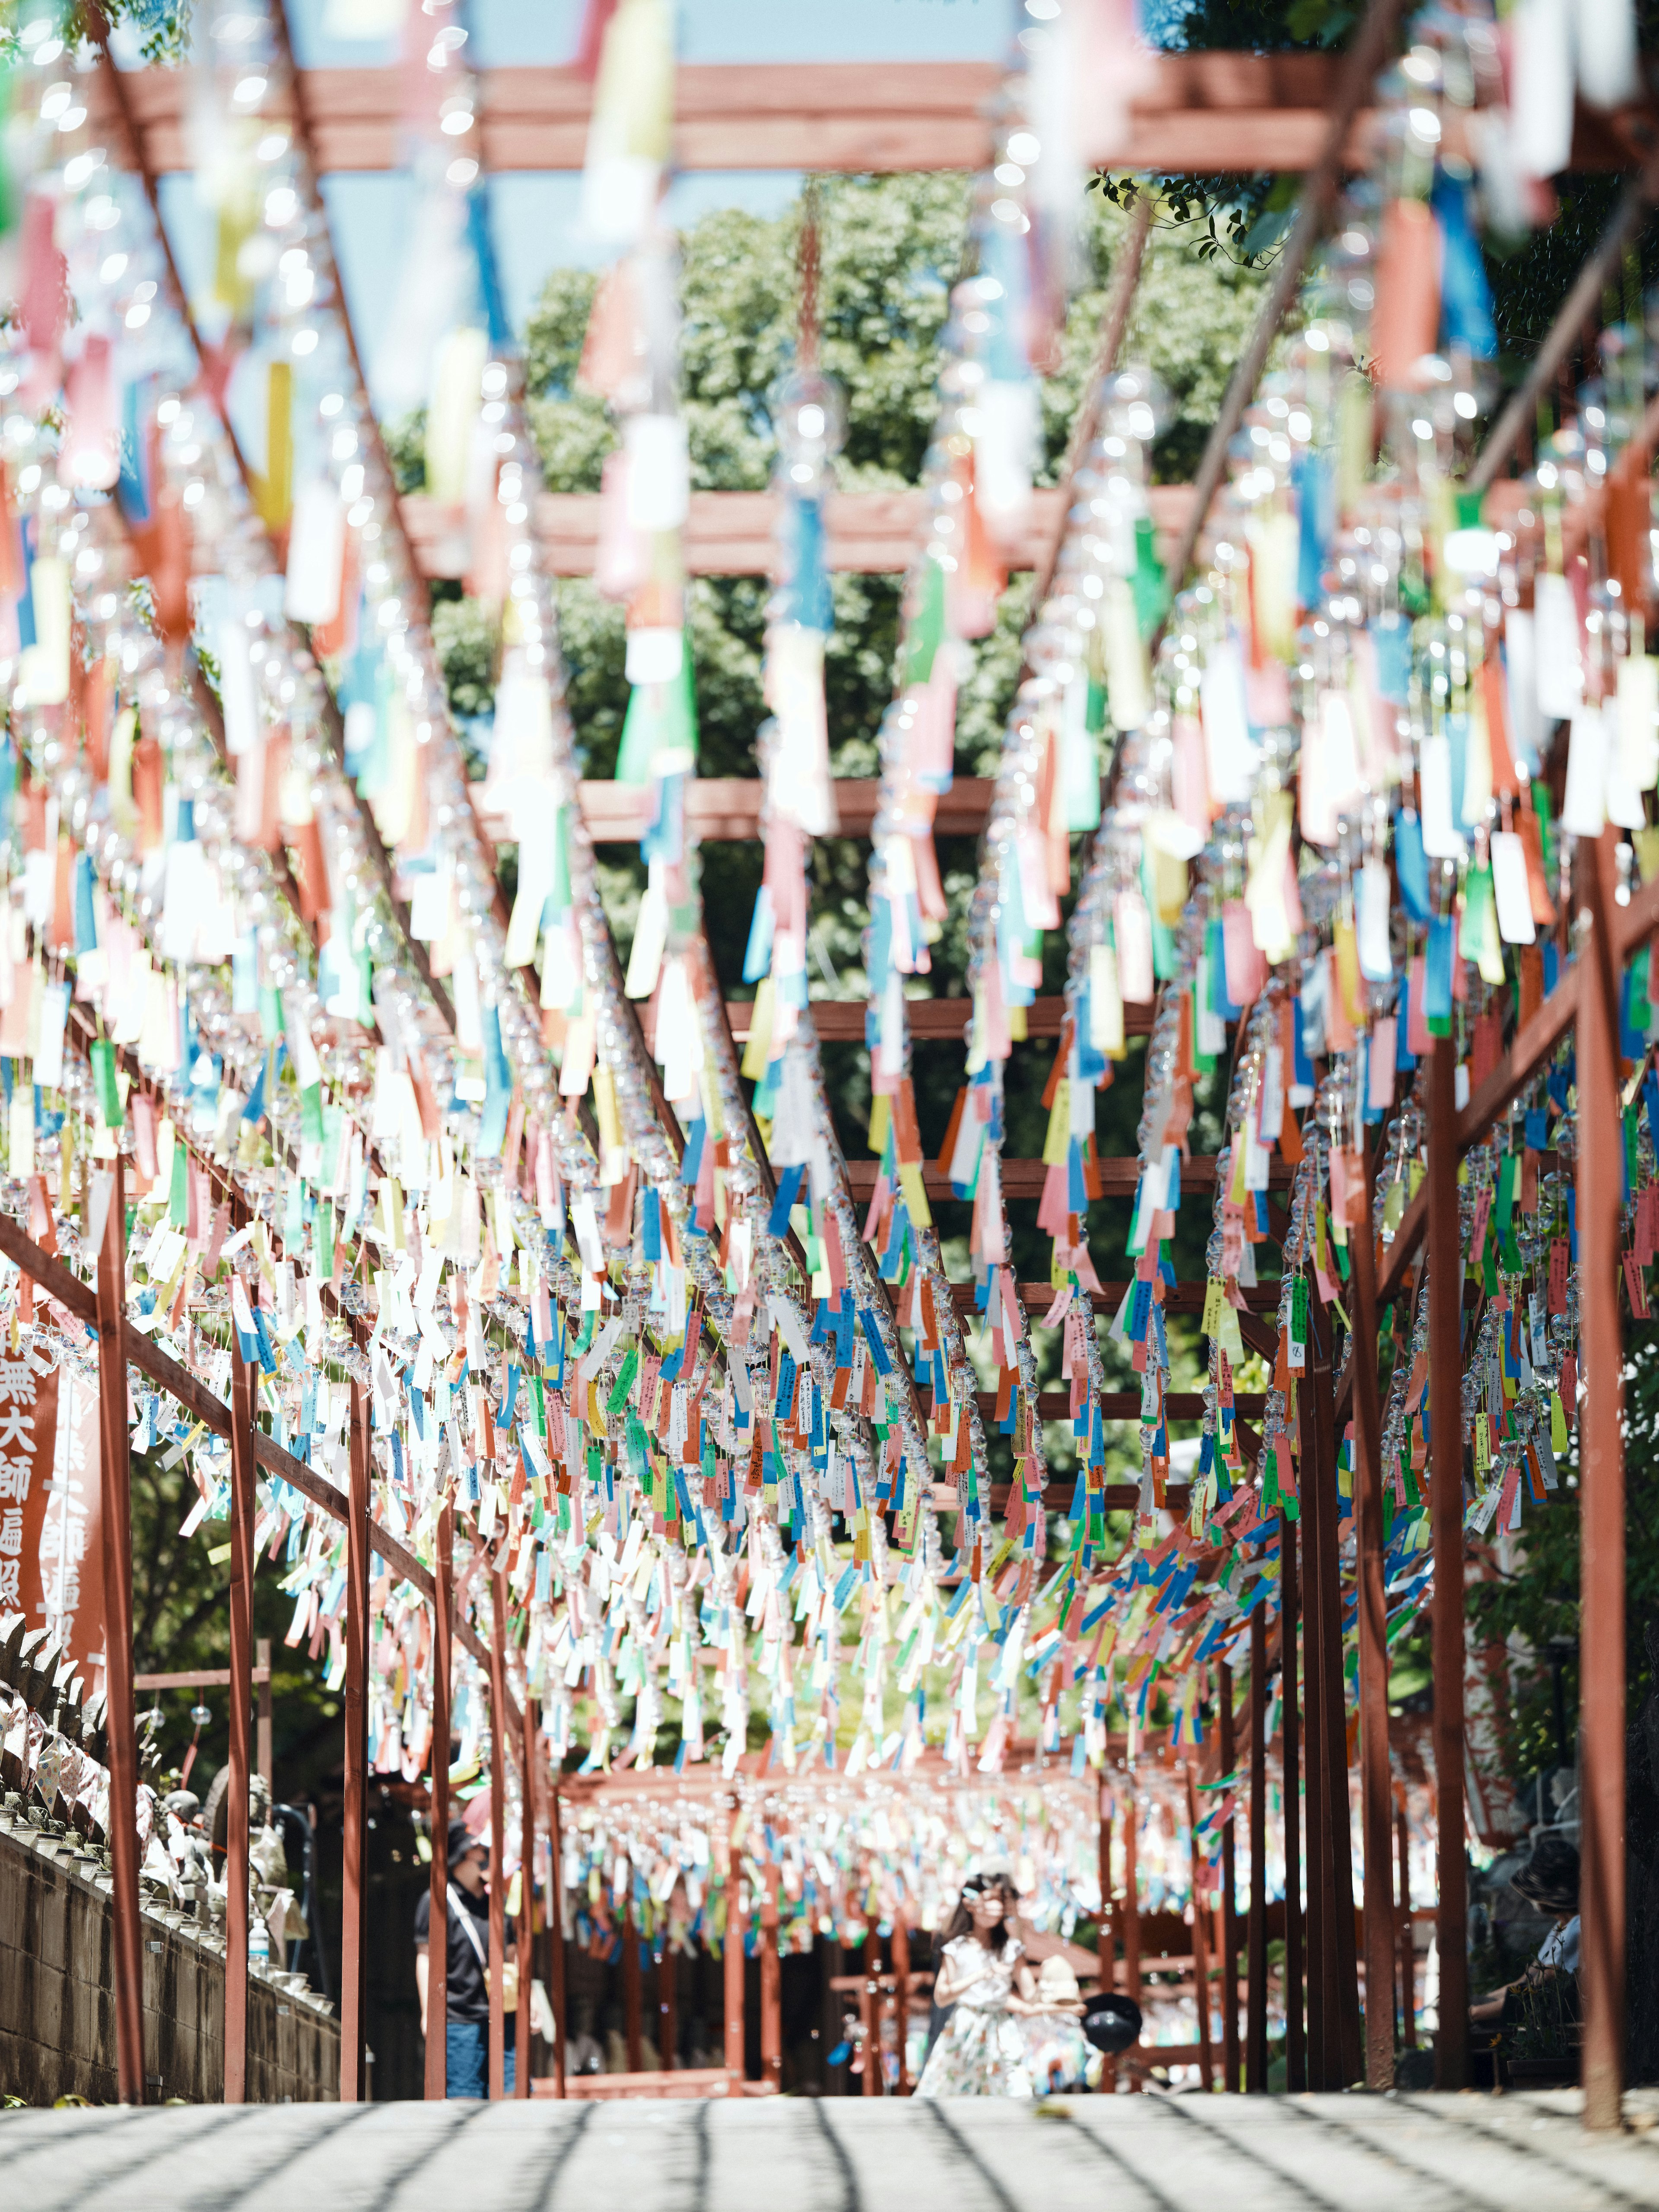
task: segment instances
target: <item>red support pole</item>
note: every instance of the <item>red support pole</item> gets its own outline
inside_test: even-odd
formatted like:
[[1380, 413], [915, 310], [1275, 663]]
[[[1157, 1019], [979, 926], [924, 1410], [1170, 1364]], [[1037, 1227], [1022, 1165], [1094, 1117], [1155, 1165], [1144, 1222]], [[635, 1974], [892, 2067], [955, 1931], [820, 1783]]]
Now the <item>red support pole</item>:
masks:
[[657, 2045], [660, 2069], [665, 2072], [677, 2070], [677, 2050], [676, 1961], [669, 1931], [665, 1924], [661, 1932], [662, 1949], [656, 1958], [654, 1970], [658, 2023]]
[[490, 1862], [489, 1899], [489, 2098], [494, 2101], [505, 2096], [505, 1765], [507, 1754], [505, 1659], [506, 1572], [504, 1565], [497, 1565], [491, 1577], [490, 1695], [491, 1708], [490, 1780], [489, 1784]]
[[272, 1691], [270, 1679], [270, 1639], [258, 1638], [254, 1646], [256, 1662], [264, 1677], [257, 1685], [256, 1765], [265, 1783], [269, 1798], [275, 1803]]
[[779, 1970], [779, 1899], [775, 1885], [776, 1876], [768, 1866], [768, 1884], [761, 1896], [761, 2080], [770, 2088], [783, 2088], [783, 2010]]
[[[1221, 1998], [1223, 2012], [1223, 2084], [1229, 2094], [1237, 2093], [1241, 2086], [1238, 2011], [1236, 1837], [1234, 1818], [1230, 1816], [1223, 1828], [1221, 1930]], [[1231, 1776], [1235, 1770], [1236, 1753], [1231, 1668], [1224, 1662], [1218, 1662], [1217, 1673], [1220, 1717], [1220, 1749], [1223, 1775]]]
[[431, 1842], [427, 2031], [423, 2094], [429, 2101], [447, 2099], [448, 1881], [449, 1776], [453, 1665], [454, 1514], [453, 1502], [447, 1498], [439, 1510], [434, 1573], [434, 1597], [432, 1656]]
[[[867, 1928], [863, 1949], [864, 1984], [861, 2009], [865, 2025], [864, 2058], [860, 2090], [866, 2098], [879, 2097], [884, 2093], [881, 2056], [884, 2000], [880, 1979], [882, 1972], [879, 1940], [873, 1924]], [[763, 2038], [762, 2075], [765, 2079], [764, 2024], [765, 1984], [763, 1966], [762, 1972]], [[763, 1948], [766, 1937], [764, 1899], [762, 1909], [761, 1940]]]
[[1115, 1936], [1121, 1912], [1113, 1888], [1111, 1862], [1112, 1820], [1109, 1808], [1111, 1802], [1103, 1784], [1100, 1792], [1100, 1810], [1098, 1831], [1098, 1877], [1101, 1904], [1097, 1948], [1100, 1985], [1103, 1995], [1115, 1988]]
[[738, 1901], [739, 1885], [738, 1855], [733, 1844], [732, 1831], [737, 1804], [730, 1801], [722, 1844], [726, 1919], [723, 1948], [724, 2040], [725, 2066], [738, 2082], [745, 2078], [744, 1988], [743, 1926]]
[[1438, 1881], [1437, 1941], [1439, 1988], [1435, 2064], [1437, 2088], [1458, 2091], [1467, 2085], [1468, 1991], [1464, 1787], [1464, 1571], [1461, 1287], [1463, 1261], [1459, 1202], [1454, 1038], [1435, 1038], [1430, 1055], [1430, 1121], [1427, 1164], [1430, 1290], [1431, 1512], [1434, 1566], [1432, 1637]]
[[894, 2005], [897, 2044], [897, 2069], [896, 2094], [902, 2097], [910, 2093], [908, 2058], [908, 2033], [909, 2007], [909, 1959], [908, 1924], [901, 1914], [895, 1914], [891, 1945], [892, 1966], [895, 1982]]
[[643, 2071], [640, 1944], [631, 1893], [625, 1903], [623, 1928], [622, 1978], [623, 1981], [625, 2045], [629, 2072], [636, 2075]]
[[1598, 841], [1578, 844], [1581, 896], [1590, 915], [1589, 942], [1582, 946], [1576, 1038], [1578, 1099], [1576, 1180], [1581, 1343], [1585, 1395], [1579, 1431], [1581, 1560], [1582, 1927], [1584, 2124], [1598, 2130], [1621, 2125], [1626, 2005], [1626, 1590], [1622, 1334], [1619, 1289], [1624, 1150], [1620, 1113], [1618, 997], [1620, 965], [1611, 934], [1614, 831], [1609, 828]]
[[[1125, 1870], [1122, 1919], [1124, 1942], [1124, 1977], [1126, 1993], [1138, 2007], [1141, 2003], [1140, 1942], [1140, 1913], [1138, 1869], [1138, 1826], [1139, 1806], [1132, 1761], [1128, 1775], [1127, 1801], [1124, 1825]], [[1131, 2070], [1129, 2085], [1132, 2094], [1143, 2087], [1142, 2076]]]
[[1402, 2042], [1408, 2050], [1417, 2047], [1414, 1925], [1411, 1895], [1408, 1827], [1404, 1803], [1400, 1804], [1395, 1815], [1399, 1876], [1399, 1907], [1398, 1922]]
[[362, 1385], [350, 1385], [345, 1632], [346, 1660], [344, 1713], [340, 2102], [362, 2102], [367, 2093], [364, 1954], [366, 1929], [367, 1698], [368, 1617], [369, 1466], [368, 1401]]
[[126, 1229], [123, 1161], [118, 1154], [110, 1165], [112, 1185], [98, 1264], [96, 1299], [100, 1405], [100, 1478], [102, 1520], [102, 1568], [105, 1605], [106, 1722], [110, 1779], [109, 1832], [112, 1861], [112, 1966], [117, 2035], [117, 2074], [120, 2102], [142, 2104], [145, 2087], [142, 1936], [138, 1891], [137, 1775], [133, 1680], [130, 1437], [125, 1310]]
[[550, 1998], [555, 2023], [555, 2094], [562, 2100], [566, 2095], [567, 2008], [565, 1979], [565, 1946], [562, 1920], [563, 1903], [562, 1858], [559, 1794], [556, 1772], [550, 1795], [550, 1844], [549, 1921], [551, 1950], [551, 1978]]
[[1374, 1161], [1366, 1149], [1364, 1224], [1349, 1233], [1354, 1327], [1351, 1358], [1354, 1405], [1356, 1542], [1365, 1966], [1364, 2062], [1366, 2087], [1373, 2092], [1387, 2092], [1394, 2084], [1393, 1928], [1391, 1847], [1392, 1783], [1389, 1766], [1387, 1626], [1372, 1186]]
[[1263, 1606], [1258, 1604], [1251, 1613], [1249, 1718], [1250, 1796], [1249, 1804], [1250, 1895], [1248, 1944], [1245, 2086], [1249, 2094], [1266, 2093], [1267, 2064], [1267, 1973], [1266, 1913], [1266, 1705], [1267, 1636]]
[[1301, 1778], [1298, 1657], [1299, 1583], [1297, 1553], [1297, 1525], [1281, 1510], [1281, 1726], [1284, 1844], [1285, 1875], [1285, 1996], [1286, 2020], [1286, 2087], [1291, 2094], [1307, 2090], [1308, 2077], [1304, 2003], [1304, 1945], [1300, 1801]]
[[[1099, 1978], [1102, 1994], [1115, 1991], [1117, 1986], [1117, 1951], [1123, 1932], [1123, 1905], [1115, 1889], [1112, 1869], [1112, 1801], [1103, 1783], [1100, 1791], [1100, 1815], [1098, 1841], [1101, 1911], [1097, 1948]], [[1117, 2080], [1117, 2059], [1111, 2053], [1104, 2055], [1100, 2094], [1115, 2094]]]
[[249, 1808], [252, 1685], [252, 1627], [256, 1474], [254, 1462], [255, 1370], [233, 1342], [231, 1379], [231, 1570], [229, 1599], [228, 1770], [226, 1872], [227, 1895], [223, 2075], [223, 2102], [240, 2105], [246, 2099], [249, 1927]]
[[1310, 1282], [1312, 1330], [1310, 1388], [1306, 1401], [1311, 1418], [1316, 1514], [1310, 1516], [1310, 1577], [1316, 1568], [1318, 1577], [1322, 1742], [1323, 1872], [1322, 1884], [1328, 2048], [1325, 2056], [1325, 2085], [1333, 2089], [1347, 2088], [1362, 2077], [1364, 2067], [1358, 1999], [1351, 1805], [1343, 1669], [1334, 1367], [1334, 1334], [1331, 1311], [1317, 1298], [1317, 1282]]
[[538, 1728], [538, 1701], [526, 1689], [523, 1715], [522, 1824], [520, 1911], [517, 1931], [519, 2002], [516, 2016], [515, 2097], [527, 2098], [531, 2095], [532, 2030], [530, 1995], [533, 1975], [534, 1886], [537, 1832], [535, 1804]]
[[1186, 1794], [1189, 1823], [1190, 1872], [1193, 1911], [1194, 1967], [1200, 2058], [1200, 2087], [1207, 2094], [1215, 2089], [1208, 1948], [1206, 1927], [1207, 1910], [1199, 1882], [1204, 1862], [1197, 1835], [1198, 1819], [1194, 1769], [1189, 1760], [1185, 1766]]
[[[1302, 1810], [1305, 1828], [1306, 1901], [1304, 1927], [1306, 1966], [1307, 2087], [1316, 2092], [1344, 2087], [1332, 2065], [1334, 1978], [1329, 1972], [1329, 1856], [1327, 1832], [1329, 1786], [1323, 1674], [1326, 1647], [1322, 1620], [1323, 1585], [1320, 1570], [1319, 1516], [1321, 1506], [1315, 1376], [1310, 1370], [1298, 1390], [1300, 1413], [1299, 1520], [1304, 1684], [1303, 1747], [1306, 1787]], [[1310, 1335], [1316, 1333], [1317, 1286], [1311, 1268], [1307, 1273]], [[1310, 1348], [1310, 1370], [1317, 1355]]]

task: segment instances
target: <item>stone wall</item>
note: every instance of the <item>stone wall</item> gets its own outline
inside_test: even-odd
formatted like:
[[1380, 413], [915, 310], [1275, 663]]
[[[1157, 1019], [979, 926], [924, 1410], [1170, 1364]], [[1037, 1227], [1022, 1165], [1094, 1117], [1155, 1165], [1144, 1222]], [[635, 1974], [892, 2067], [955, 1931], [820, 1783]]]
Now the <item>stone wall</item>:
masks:
[[[0, 1806], [0, 2092], [42, 2106], [67, 2094], [108, 2103], [117, 2096], [109, 1876], [78, 1839], [53, 1833], [25, 1820], [15, 1795]], [[146, 1907], [143, 1913], [146, 2101], [214, 2102], [222, 2095], [223, 1944], [173, 1909]], [[284, 1988], [256, 1966], [250, 1974], [247, 2094], [250, 2102], [333, 2100], [337, 2095], [340, 2031], [327, 2006], [313, 1994]]]

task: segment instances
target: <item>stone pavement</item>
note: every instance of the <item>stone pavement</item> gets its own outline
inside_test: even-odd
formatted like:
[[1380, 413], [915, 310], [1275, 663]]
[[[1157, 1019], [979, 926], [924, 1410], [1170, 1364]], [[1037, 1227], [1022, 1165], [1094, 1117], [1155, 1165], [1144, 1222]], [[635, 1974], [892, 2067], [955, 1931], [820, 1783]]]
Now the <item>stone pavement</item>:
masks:
[[1052, 2100], [1040, 2108], [1011, 2103], [787, 2100], [246, 2107], [19, 2112], [0, 2116], [0, 2180], [8, 2212], [1587, 2212], [1659, 2204], [1659, 2098], [1634, 2095], [1622, 2135], [1589, 2137], [1578, 2127], [1574, 2092], [1505, 2095], [1248, 2099], [1166, 2095]]

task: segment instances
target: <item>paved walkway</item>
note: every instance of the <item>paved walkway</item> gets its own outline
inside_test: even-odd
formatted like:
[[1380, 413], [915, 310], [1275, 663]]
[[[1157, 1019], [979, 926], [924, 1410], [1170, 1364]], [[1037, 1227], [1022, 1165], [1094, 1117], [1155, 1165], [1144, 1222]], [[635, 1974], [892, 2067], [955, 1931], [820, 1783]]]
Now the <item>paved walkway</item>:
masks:
[[0, 2116], [0, 2170], [5, 2202], [22, 2212], [1597, 2212], [1659, 2203], [1659, 2096], [1632, 2098], [1632, 2126], [1619, 2136], [1588, 2137], [1577, 2125], [1575, 2094], [1381, 2099], [1357, 2095], [1263, 2100], [1158, 2096], [1054, 2100], [1040, 2109], [1000, 2102], [801, 2100], [212, 2108], [21, 2112]]

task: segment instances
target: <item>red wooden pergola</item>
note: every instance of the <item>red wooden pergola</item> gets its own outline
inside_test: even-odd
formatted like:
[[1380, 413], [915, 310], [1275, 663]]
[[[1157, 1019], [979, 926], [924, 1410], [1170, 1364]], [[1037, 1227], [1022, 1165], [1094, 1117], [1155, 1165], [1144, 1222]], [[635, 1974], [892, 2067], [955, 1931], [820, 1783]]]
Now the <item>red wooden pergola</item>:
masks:
[[[1369, 1988], [1393, 1987], [1395, 1811], [1389, 1771], [1376, 1339], [1379, 1311], [1409, 1288], [1425, 1252], [1437, 1404], [1454, 1402], [1461, 1359], [1456, 1175], [1461, 1158], [1496, 1124], [1570, 1031], [1576, 1040], [1583, 1124], [1610, 1141], [1580, 1143], [1577, 1188], [1583, 1282], [1583, 1529], [1584, 2078], [1594, 2125], [1616, 2122], [1623, 2065], [1624, 1497], [1619, 1307], [1618, 987], [1625, 963], [1659, 933], [1659, 883], [1620, 901], [1609, 833], [1581, 848], [1577, 957], [1548, 997], [1517, 1011], [1499, 1062], [1460, 1110], [1452, 1046], [1431, 1052], [1429, 1170], [1382, 1254], [1356, 1239], [1354, 1358], [1333, 1372], [1329, 1320], [1317, 1309], [1310, 1379], [1316, 1466], [1300, 1533], [1283, 1528], [1286, 1863], [1297, 1895], [1303, 1838], [1294, 1780], [1306, 1775], [1306, 1929], [1291, 1906], [1287, 1988], [1298, 1983], [1304, 1945], [1310, 1999], [1307, 2033], [1292, 1999], [1290, 2061], [1292, 2087], [1393, 2078], [1392, 2016], [1374, 2004], [1359, 2050], [1335, 1525], [1318, 1474], [1333, 1468], [1339, 1424], [1352, 1415], [1357, 1439], [1364, 1953]], [[126, 1376], [131, 1364], [232, 1444], [230, 1921], [227, 1930], [226, 2100], [242, 2096], [246, 2078], [246, 1803], [255, 1469], [263, 1468], [345, 1524], [347, 1745], [341, 2098], [363, 2094], [363, 1843], [370, 1556], [378, 1553], [433, 1605], [434, 1742], [447, 1743], [453, 1646], [457, 1641], [487, 1671], [499, 1750], [522, 1765], [526, 1869], [519, 1940], [527, 1955], [538, 1838], [550, 1836], [556, 2094], [563, 2094], [562, 1929], [559, 1864], [560, 1798], [580, 1786], [543, 1772], [534, 1704], [518, 1711], [506, 1685], [504, 1570], [493, 1565], [489, 1643], [456, 1616], [452, 1514], [441, 1522], [435, 1574], [368, 1516], [368, 1412], [353, 1389], [350, 1482], [344, 1494], [262, 1434], [249, 1368], [238, 1356], [228, 1404], [131, 1324], [119, 1160], [95, 1288], [1, 1216], [0, 1243], [38, 1292], [97, 1339], [100, 1372], [115, 1972], [121, 2095], [143, 2099]], [[1226, 454], [1346, 171], [1368, 148], [1370, 90], [1398, 7], [1376, 0], [1342, 60], [1301, 55], [1162, 57], [1124, 168], [1308, 171], [1297, 220], [1194, 483], [1161, 495], [1157, 517], [1177, 579], [1187, 572]], [[678, 143], [682, 167], [789, 169], [959, 168], [983, 157], [992, 74], [967, 66], [890, 70], [688, 69], [680, 73]], [[1461, 2025], [1468, 2004], [1463, 1839], [1463, 1534], [1460, 1437], [1437, 1424], [1433, 1443], [1439, 1952], [1442, 2021]], [[1611, 232], [1564, 307], [1526, 386], [1493, 431], [1470, 483], [1477, 489], [1508, 467], [1532, 403], [1596, 312], [1605, 273], [1651, 208], [1659, 168], [1636, 161], [1650, 118], [1581, 118], [1575, 163], [1637, 171]], [[514, 70], [485, 75], [482, 140], [498, 169], [574, 167], [586, 131], [588, 88], [573, 71]], [[302, 76], [294, 107], [317, 169], [389, 167], [397, 160], [398, 95], [392, 72], [318, 71]], [[165, 70], [100, 81], [114, 132], [154, 194], [158, 176], [185, 165], [183, 85]], [[760, 495], [706, 495], [691, 522], [690, 562], [708, 573], [761, 572], [768, 566], [770, 502]], [[908, 495], [846, 500], [831, 511], [832, 559], [848, 568], [902, 568], [916, 549]], [[1265, 2087], [1266, 1990], [1263, 1790], [1252, 1790], [1252, 1895], [1243, 2056], [1253, 2088]], [[555, 573], [578, 574], [592, 564], [595, 524], [589, 505], [549, 499], [538, 523]], [[751, 836], [759, 787], [702, 786], [693, 794], [704, 836]], [[1266, 1684], [1273, 1657], [1259, 1619], [1251, 1644], [1248, 1758], [1262, 1774]], [[742, 2070], [741, 1945], [727, 1942], [726, 2074]], [[584, 786], [582, 801], [596, 838], [638, 834], [609, 787]], [[500, 1889], [492, 1897], [492, 2053], [499, 2069], [506, 1930]], [[442, 1756], [434, 1757], [434, 1924], [444, 1917], [442, 1842], [448, 1818]], [[1069, 486], [1040, 512], [1024, 552], [1040, 573], [1050, 558]], [[1233, 1989], [1237, 1946], [1230, 1838], [1224, 1879], [1223, 1990]], [[866, 831], [875, 811], [873, 787], [841, 787], [843, 829]], [[988, 793], [958, 786], [949, 826], [969, 834], [982, 822]], [[958, 1030], [967, 1009], [945, 1000], [914, 1012], [919, 1034]], [[819, 1036], [861, 1035], [864, 1009], [815, 1008]], [[1446, 2089], [1462, 2084], [1462, 2033], [1442, 2033], [1436, 2065]], [[1626, 450], [1620, 470], [1645, 466], [1659, 433], [1659, 402]], [[1007, 1195], [1032, 1197], [1042, 1165], [1010, 1161], [1002, 1176]], [[518, 2094], [529, 2095], [529, 2007], [518, 2012]], [[497, 1755], [491, 1780], [491, 1826], [499, 1865], [505, 1776]], [[407, 535], [418, 555], [435, 542], [416, 501], [404, 507]], [[1134, 1984], [1133, 1893], [1113, 1905]], [[197, 1153], [235, 1218], [243, 1202], [232, 1178]], [[427, 2094], [444, 2094], [441, 2039], [428, 2044]], [[1224, 2001], [1224, 2061], [1236, 2079], [1237, 2008]], [[1136, 1163], [1103, 1163], [1108, 1190], [1133, 1188]], [[1059, 1006], [1034, 1009], [1030, 1034], [1054, 1036]], [[434, 1948], [430, 2001], [442, 2017], [442, 1947]], [[1306, 1663], [1306, 1711], [1298, 1712], [1297, 1639]], [[1183, 1183], [1200, 1188], [1205, 1161], [1183, 1167]], [[776, 1943], [763, 1943], [775, 2003]], [[1172, 1305], [1201, 1299], [1203, 1285], [1177, 1288]], [[719, 1777], [680, 1783], [718, 1796]]]

